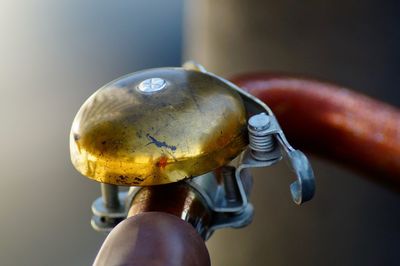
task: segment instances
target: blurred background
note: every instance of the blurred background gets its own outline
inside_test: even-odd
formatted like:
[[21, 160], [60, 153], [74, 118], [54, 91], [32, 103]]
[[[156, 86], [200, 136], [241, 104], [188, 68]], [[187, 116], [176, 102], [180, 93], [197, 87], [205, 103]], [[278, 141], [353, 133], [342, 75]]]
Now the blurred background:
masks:
[[[2, 183], [0, 187], [0, 265], [91, 265], [105, 236], [92, 230], [89, 222], [91, 217], [90, 204], [100, 193], [99, 185], [81, 176], [73, 169], [69, 158], [68, 137], [71, 123], [81, 104], [100, 86], [122, 75], [144, 68], [164, 66], [179, 66], [183, 60], [193, 59], [203, 64], [211, 71], [226, 77], [236, 73], [258, 70], [273, 70], [302, 73], [329, 80], [357, 90], [395, 105], [400, 106], [400, 48], [400, 3], [396, 1], [315, 1], [197, 0], [88, 1], [66, 0], [19, 1], [1, 0], [0, 5], [0, 87], [1, 155]], [[311, 157], [317, 179], [317, 193], [314, 200], [299, 208], [291, 202], [288, 188], [290, 174], [286, 167], [277, 166], [267, 170], [255, 172], [255, 185], [252, 197], [256, 210], [254, 222], [245, 229], [217, 231], [207, 243], [213, 265], [398, 265], [400, 230], [400, 195], [381, 187], [342, 167], [316, 157]]]

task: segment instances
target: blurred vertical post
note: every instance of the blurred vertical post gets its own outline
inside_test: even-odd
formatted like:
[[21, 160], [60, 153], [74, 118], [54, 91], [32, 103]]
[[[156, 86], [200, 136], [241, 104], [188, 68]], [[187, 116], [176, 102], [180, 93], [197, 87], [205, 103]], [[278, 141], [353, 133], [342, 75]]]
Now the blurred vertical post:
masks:
[[[397, 88], [400, 83], [399, 68], [399, 3], [395, 1], [324, 1], [202, 0], [186, 0], [185, 5], [184, 60], [190, 59], [204, 65], [207, 70], [226, 77], [239, 73], [270, 70], [300, 73], [331, 80], [399, 106], [400, 92]], [[255, 174], [255, 185], [252, 200], [256, 208], [254, 223], [242, 230], [219, 232], [209, 240], [208, 245], [213, 265], [356, 265], [380, 263], [385, 253], [385, 264], [397, 264], [396, 252], [391, 247], [396, 246], [395, 235], [400, 235], [396, 223], [400, 218], [398, 209], [399, 197], [360, 178], [355, 178], [357, 174], [312, 157], [317, 180], [317, 194], [315, 200], [308, 205], [296, 209], [287, 203], [283, 195], [288, 192], [283, 189], [288, 174], [281, 166]], [[307, 253], [297, 247], [307, 245]]]

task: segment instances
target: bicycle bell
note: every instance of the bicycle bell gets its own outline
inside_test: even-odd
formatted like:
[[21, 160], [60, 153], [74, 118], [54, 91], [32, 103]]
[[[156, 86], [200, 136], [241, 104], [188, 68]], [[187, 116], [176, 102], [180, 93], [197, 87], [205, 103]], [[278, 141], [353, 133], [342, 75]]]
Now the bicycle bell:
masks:
[[[311, 199], [314, 193], [314, 178], [312, 169], [304, 154], [290, 146], [273, 113], [266, 104], [225, 79], [206, 71], [202, 66], [190, 61], [179, 68], [160, 68], [144, 70], [127, 75], [109, 83], [97, 91], [82, 105], [73, 122], [70, 137], [71, 162], [82, 175], [102, 183], [102, 196], [93, 203], [92, 208], [94, 215], [91, 223], [96, 230], [109, 231], [120, 221], [126, 217], [136, 194], [145, 187], [180, 182], [192, 187], [210, 211], [212, 223], [201, 234], [207, 239], [215, 229], [228, 226], [239, 227], [248, 224], [252, 219], [253, 208], [247, 200], [250, 190], [249, 173], [248, 168], [267, 167], [280, 161], [285, 155], [296, 175], [296, 179], [290, 186], [292, 197], [295, 203], [300, 204]], [[119, 191], [118, 186], [130, 186], [130, 191]], [[228, 166], [237, 156], [236, 167]], [[223, 181], [218, 177], [223, 176]]]

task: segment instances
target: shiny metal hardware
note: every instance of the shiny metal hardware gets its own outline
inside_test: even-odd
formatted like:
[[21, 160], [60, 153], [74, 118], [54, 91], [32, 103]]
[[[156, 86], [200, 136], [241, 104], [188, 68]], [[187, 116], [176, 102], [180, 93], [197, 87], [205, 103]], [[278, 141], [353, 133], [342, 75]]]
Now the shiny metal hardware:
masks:
[[[293, 168], [297, 179], [289, 186], [293, 201], [298, 205], [313, 198], [315, 187], [314, 176], [310, 163], [304, 154], [290, 145], [273, 113], [266, 104], [230, 82], [205, 70], [204, 66], [188, 61], [182, 68], [155, 69], [141, 72], [118, 80], [97, 92], [81, 109], [75, 119], [71, 133], [71, 158], [76, 168], [83, 174], [102, 183], [102, 196], [95, 201], [92, 206], [93, 215], [92, 226], [98, 231], [109, 231], [134, 209], [138, 211], [135, 204], [141, 204], [141, 197], [145, 197], [150, 190], [148, 186], [178, 182], [186, 191], [190, 191], [190, 198], [203, 206], [192, 213], [189, 204], [182, 211], [181, 218], [191, 223], [204, 238], [208, 239], [215, 230], [224, 227], [243, 227], [251, 222], [253, 215], [253, 207], [249, 201], [252, 179], [249, 169], [270, 166], [285, 158]], [[131, 186], [128, 192], [118, 190], [118, 185]], [[205, 220], [191, 216], [198, 215], [200, 209]], [[236, 166], [227, 165], [237, 156]], [[153, 108], [150, 116], [146, 106]]]
[[253, 206], [248, 201], [252, 184], [252, 177], [248, 171], [244, 171], [241, 177], [236, 176], [236, 168], [232, 166], [226, 166], [221, 169], [223, 180], [223, 182], [217, 182], [217, 178], [212, 174], [203, 175], [202, 178], [195, 178], [187, 181], [189, 185], [196, 189], [196, 190], [205, 201], [212, 212], [212, 221], [206, 231], [202, 235], [204, 239], [208, 239], [215, 230], [228, 227], [239, 228], [246, 226], [251, 223], [254, 212]]
[[297, 204], [300, 204], [311, 199], [313, 197], [315, 188], [314, 175], [310, 164], [307, 158], [301, 151], [293, 149], [288, 143], [276, 119], [269, 116], [265, 113], [261, 113], [253, 116], [249, 119], [249, 147], [250, 153], [246, 153], [246, 155], [251, 156], [255, 160], [245, 159], [243, 160], [247, 162], [246, 168], [251, 166], [256, 167], [270, 166], [270, 163], [274, 163], [281, 159], [281, 155], [278, 156], [278, 151], [274, 152], [275, 142], [276, 137], [281, 145], [281, 151], [285, 152], [288, 159], [296, 175], [297, 180], [290, 185], [290, 189], [293, 201]]
[[260, 160], [264, 160], [267, 153], [271, 152], [274, 148], [275, 141], [270, 131], [271, 118], [265, 113], [261, 113], [251, 117], [248, 122], [249, 140], [249, 146], [252, 152], [252, 154], [255, 158]]
[[[252, 178], [249, 171], [244, 171], [239, 181], [233, 166], [224, 166], [219, 169], [218, 173], [214, 171], [189, 180], [181, 181], [181, 185], [187, 187], [203, 206], [211, 218], [209, 221], [205, 221], [199, 220], [199, 214], [195, 212], [195, 217], [192, 217], [189, 210], [182, 210], [181, 218], [192, 224], [203, 238], [207, 239], [212, 235], [215, 230], [228, 227], [239, 228], [243, 227], [251, 223], [254, 211], [252, 205], [248, 201], [249, 196], [252, 184]], [[118, 193], [119, 203], [119, 209], [106, 208], [102, 197], [97, 198], [92, 206], [93, 215], [91, 224], [96, 231], [107, 232], [111, 231], [118, 223], [129, 215], [129, 211], [136, 198], [142, 196], [140, 192], [147, 189], [146, 187], [139, 187], [131, 186], [128, 192], [122, 191], [118, 192], [113, 189], [112, 193]], [[223, 177], [223, 182], [218, 182], [218, 176]]]
[[[296, 176], [296, 180], [290, 185], [290, 189], [293, 201], [299, 205], [307, 201], [311, 200], [315, 192], [315, 177], [310, 163], [305, 155], [299, 150], [295, 150], [288, 142], [278, 122], [270, 108], [260, 100], [228, 81], [211, 73], [207, 74], [220, 79], [230, 85], [232, 89], [236, 90], [241, 96], [248, 114], [250, 118], [249, 123], [249, 139], [253, 144], [248, 147], [243, 156], [237, 170], [237, 176], [243, 170], [249, 168], [267, 167], [276, 163], [282, 159], [284, 153]], [[275, 138], [280, 145], [272, 149], [272, 144]], [[261, 145], [263, 149], [272, 150], [263, 153], [259, 151]], [[261, 131], [264, 139], [259, 135]], [[259, 131], [254, 129], [259, 127]], [[251, 147], [255, 148], [253, 151]]]
[[167, 84], [165, 80], [161, 78], [152, 78], [142, 81], [137, 87], [140, 92], [147, 93], [151, 93], [159, 91], [165, 88]]
[[126, 205], [127, 196], [127, 192], [125, 191], [111, 190], [106, 193], [110, 196], [118, 198], [118, 207], [112, 208], [108, 206], [105, 200], [108, 197], [103, 194], [103, 195], [95, 200], [92, 205], [92, 212], [93, 214], [91, 222], [92, 227], [97, 231], [102, 232], [108, 232], [124, 219], [126, 218], [127, 210], [126, 211], [127, 203]]

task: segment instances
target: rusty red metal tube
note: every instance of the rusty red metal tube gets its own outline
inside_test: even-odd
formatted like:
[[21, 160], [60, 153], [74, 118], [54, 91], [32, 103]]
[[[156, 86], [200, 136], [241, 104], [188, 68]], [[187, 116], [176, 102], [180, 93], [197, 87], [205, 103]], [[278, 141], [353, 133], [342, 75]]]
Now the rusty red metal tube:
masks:
[[376, 181], [390, 185], [396, 189], [400, 189], [400, 109], [342, 87], [329, 83], [297, 76], [285, 74], [260, 73], [237, 76], [231, 80], [239, 86], [267, 103], [276, 115], [289, 140], [298, 147], [335, 160], [365, 173]]

